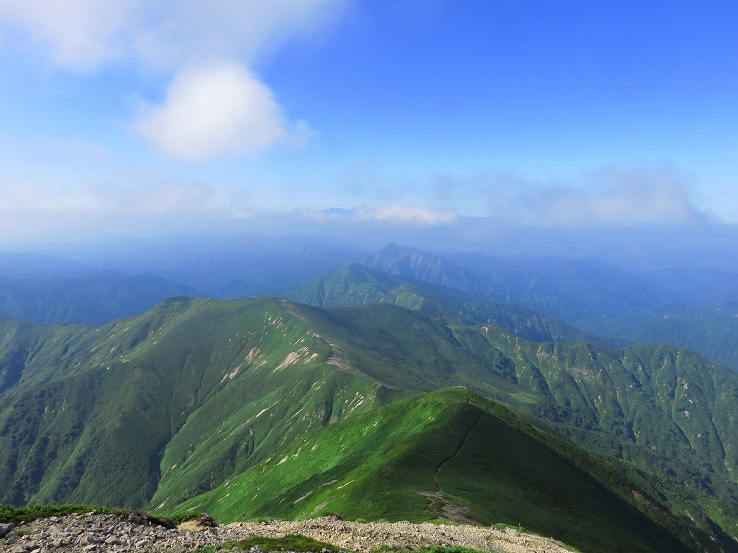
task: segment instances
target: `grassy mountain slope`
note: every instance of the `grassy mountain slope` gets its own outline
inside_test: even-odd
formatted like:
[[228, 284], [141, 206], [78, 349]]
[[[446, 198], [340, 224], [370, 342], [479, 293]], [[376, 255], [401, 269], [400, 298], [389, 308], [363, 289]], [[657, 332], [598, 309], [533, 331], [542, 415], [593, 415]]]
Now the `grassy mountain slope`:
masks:
[[629, 317], [614, 318], [590, 323], [589, 328], [596, 332], [641, 342], [663, 342], [694, 350], [710, 360], [738, 371], [738, 302], [732, 301], [709, 307], [676, 307], [653, 310]]
[[27, 279], [0, 277], [0, 314], [13, 318], [43, 323], [80, 324], [102, 325], [118, 318], [144, 313], [166, 298], [185, 295], [197, 295], [195, 290], [187, 286], [152, 275], [131, 276], [112, 272], [97, 272], [87, 276], [70, 278]]
[[489, 524], [500, 522], [516, 524], [525, 519], [527, 528], [544, 535], [550, 535], [587, 551], [687, 551], [694, 546], [711, 548], [705, 534], [693, 537], [681, 529], [681, 522], [662, 505], [604, 463], [570, 444], [536, 430], [527, 422], [500, 405], [458, 388], [396, 402], [349, 418], [305, 436], [215, 490], [188, 501], [183, 507], [206, 511], [225, 521], [260, 516], [304, 518], [332, 512], [350, 518], [423, 521], [444, 518]]
[[[483, 327], [479, 331], [495, 348], [514, 362], [518, 384], [532, 390], [537, 387], [543, 390], [544, 397], [576, 414], [579, 428], [597, 428], [647, 449], [655, 445], [665, 448], [665, 432], [674, 447], [662, 454], [693, 457], [695, 463], [705, 462], [727, 477], [734, 478], [737, 470], [734, 440], [736, 417], [734, 402], [738, 395], [737, 381], [732, 371], [709, 363], [692, 352], [661, 344], [633, 346], [622, 350], [605, 350], [584, 344], [531, 344]], [[478, 338], [474, 331], [464, 330], [471, 341]], [[541, 404], [540, 409], [545, 410], [548, 406]]]
[[[663, 475], [675, 485], [684, 485], [690, 496], [688, 500], [700, 503], [706, 515], [705, 523], [709, 525], [716, 520], [733, 533], [738, 495], [736, 484], [736, 402], [738, 389], [733, 371], [706, 362], [694, 353], [664, 345], [637, 345], [623, 350], [607, 351], [585, 345], [537, 344], [534, 348], [509, 340], [500, 340], [496, 334], [490, 332], [491, 342], [511, 356], [518, 370], [518, 380], [527, 379], [530, 386], [540, 386], [546, 400], [531, 406], [532, 413], [558, 424], [557, 428], [583, 446], [630, 460], [644, 470]], [[677, 504], [684, 504], [683, 499], [672, 495], [671, 499]], [[702, 516], [690, 511], [690, 516]]]
[[708, 515], [689, 513], [709, 525], [714, 518], [735, 533], [734, 518], [737, 514], [736, 466], [738, 374], [705, 361], [694, 353], [664, 345], [640, 345], [618, 350], [607, 350], [586, 344], [531, 343], [492, 325], [449, 325], [391, 305], [369, 305], [360, 307], [325, 310], [302, 308], [320, 333], [333, 336], [332, 340], [361, 371], [387, 386], [427, 391], [460, 384], [484, 395], [521, 407], [552, 423], [583, 447], [632, 461], [642, 469], [664, 475], [674, 486], [686, 486], [693, 499], [672, 496], [676, 503], [701, 502]]
[[[261, 464], [282, 461], [275, 456], [310, 433], [407, 395], [461, 385], [483, 395], [532, 412], [585, 448], [625, 459], [621, 472], [634, 479], [657, 474], [646, 495], [668, 502], [675, 516], [691, 520], [705, 531], [738, 535], [738, 498], [736, 478], [738, 375], [685, 350], [666, 346], [637, 346], [611, 351], [581, 343], [540, 343], [524, 340], [493, 324], [466, 324], [387, 303], [326, 309], [272, 299], [219, 302], [214, 300], [174, 298], [139, 317], [121, 320], [100, 328], [78, 326], [50, 327], [0, 319], [3, 388], [0, 392], [0, 503], [67, 501], [150, 506], [167, 510], [187, 498], [216, 487]], [[472, 505], [486, 518], [484, 505]]]
[[9, 503], [63, 501], [133, 505], [147, 504], [158, 491], [157, 500], [166, 504], [220, 483], [222, 479], [260, 457], [262, 448], [275, 447], [312, 427], [325, 424], [382, 401], [382, 388], [362, 375], [348, 375], [332, 362], [332, 347], [289, 312], [289, 304], [272, 300], [224, 303], [205, 300], [172, 299], [141, 317], [118, 321], [105, 327], [38, 327], [7, 321], [3, 353], [16, 363], [5, 371], [7, 383], [0, 411], [0, 480], [4, 483], [1, 501]]

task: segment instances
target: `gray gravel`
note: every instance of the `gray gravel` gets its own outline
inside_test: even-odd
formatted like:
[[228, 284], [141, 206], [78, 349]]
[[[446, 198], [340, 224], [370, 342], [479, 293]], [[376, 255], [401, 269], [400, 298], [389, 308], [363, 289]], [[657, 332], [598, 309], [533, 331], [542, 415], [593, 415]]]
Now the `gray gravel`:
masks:
[[568, 550], [552, 540], [510, 529], [498, 530], [474, 526], [458, 525], [413, 524], [408, 522], [386, 523], [358, 523], [343, 521], [335, 517], [326, 517], [299, 522], [277, 521], [257, 523], [235, 523], [227, 526], [209, 527], [188, 523], [175, 530], [156, 525], [148, 525], [141, 521], [127, 521], [116, 515], [90, 513], [46, 518], [12, 528], [4, 538], [0, 538], [0, 552], [23, 553], [109, 552], [114, 553], [133, 552], [137, 553], [154, 552], [184, 553], [193, 551], [199, 547], [247, 538], [251, 536], [278, 537], [291, 533], [306, 535], [348, 551], [364, 553], [385, 546], [414, 549], [429, 545], [459, 546], [488, 551], [511, 553], [563, 553]]

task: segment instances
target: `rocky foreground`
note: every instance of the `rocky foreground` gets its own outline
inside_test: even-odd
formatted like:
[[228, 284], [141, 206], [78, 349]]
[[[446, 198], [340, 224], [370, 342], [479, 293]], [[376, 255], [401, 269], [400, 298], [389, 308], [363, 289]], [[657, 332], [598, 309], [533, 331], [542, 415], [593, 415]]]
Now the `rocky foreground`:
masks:
[[415, 549], [430, 545], [456, 546], [503, 553], [566, 553], [567, 549], [555, 541], [510, 529], [499, 530], [465, 525], [412, 524], [407, 522], [387, 523], [359, 523], [343, 521], [335, 517], [326, 517], [299, 522], [277, 521], [257, 523], [236, 523], [225, 526], [209, 526], [205, 523], [187, 522], [177, 528], [166, 528], [147, 519], [106, 514], [87, 513], [42, 519], [12, 527], [0, 541], [0, 551], [12, 553], [79, 552], [162, 552], [181, 553], [194, 551], [199, 547], [221, 544], [229, 540], [242, 540], [253, 536], [281, 537], [287, 534], [301, 534], [333, 545], [345, 551], [364, 553], [386, 546], [398, 548]]

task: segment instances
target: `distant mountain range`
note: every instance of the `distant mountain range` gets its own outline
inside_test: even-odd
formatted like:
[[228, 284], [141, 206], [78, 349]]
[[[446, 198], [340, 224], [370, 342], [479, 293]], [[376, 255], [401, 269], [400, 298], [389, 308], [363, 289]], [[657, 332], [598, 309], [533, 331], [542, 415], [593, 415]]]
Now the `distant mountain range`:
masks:
[[0, 277], [0, 314], [18, 319], [44, 323], [58, 323], [65, 324], [78, 323], [94, 325], [102, 325], [115, 319], [145, 312], [166, 298], [177, 296], [199, 296], [199, 292], [192, 288], [154, 275], [141, 275], [131, 276], [105, 270], [80, 277], [35, 279]]
[[419, 281], [414, 278], [376, 271], [364, 265], [352, 264], [317, 276], [300, 286], [280, 291], [278, 295], [302, 303], [323, 307], [349, 306], [376, 303], [394, 304], [418, 311], [432, 318], [444, 318], [465, 324], [494, 323], [526, 339], [536, 341], [588, 342], [608, 347], [618, 347], [630, 344], [630, 341], [606, 338], [579, 330], [567, 324], [522, 305], [491, 302], [480, 300], [455, 288], [450, 288]]
[[676, 295], [652, 282], [595, 260], [566, 260], [559, 258], [544, 258], [520, 260], [503, 260], [475, 254], [445, 256], [429, 255], [413, 249], [391, 245], [378, 252], [367, 265], [377, 270], [410, 277], [423, 282], [458, 289], [476, 298], [496, 302], [522, 304], [571, 324], [585, 322], [592, 318], [620, 316], [677, 301]]
[[[463, 306], [467, 315], [476, 310], [476, 320], [490, 320], [531, 340], [584, 341], [608, 347], [619, 347], [633, 342], [650, 343], [663, 342], [691, 349], [715, 362], [738, 370], [738, 276], [721, 271], [695, 268], [653, 271], [638, 276], [598, 261], [549, 258], [511, 260], [472, 254], [438, 255], [391, 244], [373, 255], [337, 241], [317, 238], [240, 236], [213, 243], [204, 240], [182, 245], [167, 242], [123, 250], [108, 262], [96, 257], [88, 260], [26, 254], [0, 254], [0, 314], [33, 322], [100, 325], [121, 317], [140, 314], [166, 298], [179, 295], [227, 299], [265, 295], [280, 296], [319, 306], [353, 305], [377, 301], [404, 283]], [[359, 273], [372, 269], [371, 277]]]

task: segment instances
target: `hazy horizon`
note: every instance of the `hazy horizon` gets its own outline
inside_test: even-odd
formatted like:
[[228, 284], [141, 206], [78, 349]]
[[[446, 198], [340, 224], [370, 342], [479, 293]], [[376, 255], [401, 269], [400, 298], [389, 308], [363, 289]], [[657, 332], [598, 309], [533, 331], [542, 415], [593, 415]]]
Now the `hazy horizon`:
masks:
[[219, 0], [211, 3], [72, 0], [54, 3], [0, 1], [0, 60], [4, 84], [0, 91], [0, 250], [73, 248], [80, 244], [189, 234], [216, 235], [239, 233], [330, 235], [371, 248], [391, 241], [418, 248], [506, 255], [557, 255], [675, 265], [681, 256], [716, 268], [737, 266], [729, 249], [738, 228], [736, 60], [738, 40], [733, 28], [738, 7], [717, 1], [695, 6], [661, 2], [638, 3], [451, 1], [286, 0], [242, 3]]

